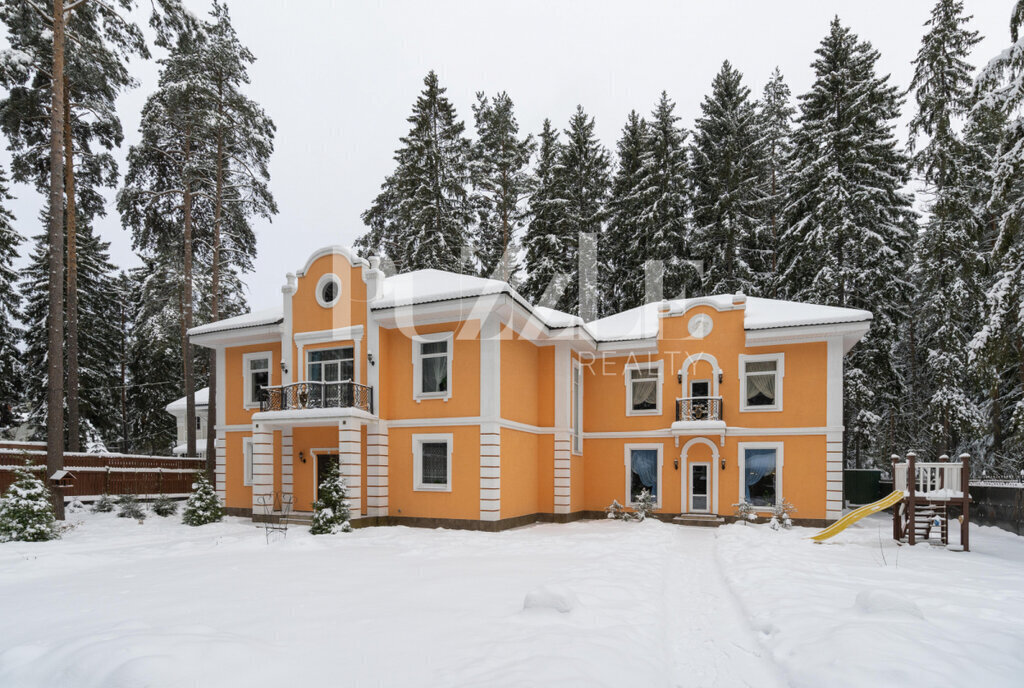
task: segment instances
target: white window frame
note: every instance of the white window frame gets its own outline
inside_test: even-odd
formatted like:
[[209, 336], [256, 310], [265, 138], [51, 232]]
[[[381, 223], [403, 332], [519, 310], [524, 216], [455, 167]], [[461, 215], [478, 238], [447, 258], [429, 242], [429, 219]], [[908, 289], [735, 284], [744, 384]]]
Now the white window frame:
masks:
[[[573, 455], [583, 455], [583, 414], [584, 380], [582, 366], [578, 360], [572, 360], [570, 386], [570, 419], [572, 440], [571, 445], [571, 451]], [[573, 383], [578, 377], [579, 382], [578, 389]]]
[[[688, 513], [710, 513], [712, 510], [712, 495], [713, 487], [711, 462], [703, 461], [690, 462], [687, 469], [687, 483], [689, 488], [687, 498]], [[707, 471], [707, 492], [704, 496], [706, 500], [706, 507], [701, 510], [696, 510], [693, 505], [694, 492], [693, 487], [694, 483], [693, 476], [693, 471], [695, 466], [705, 466]]]
[[[784, 501], [783, 482], [784, 456], [784, 442], [738, 442], [737, 447], [739, 476], [738, 495], [737, 503], [745, 501], [746, 497], [745, 470], [745, 454], [747, 449], [773, 449], [776, 453], [776, 465], [775, 469], [776, 483], [776, 505]], [[767, 512], [771, 511], [771, 506], [756, 506], [755, 510], [759, 512]]]
[[243, 457], [243, 486], [252, 486], [254, 457], [253, 454], [253, 441], [251, 437], [246, 437], [242, 439]]
[[636, 504], [631, 498], [631, 486], [632, 480], [631, 455], [633, 450], [657, 450], [657, 483], [656, 508], [661, 509], [664, 489], [663, 468], [664, 445], [654, 443], [634, 444], [626, 443], [624, 447], [624, 463], [625, 483], [624, 504], [633, 508]]
[[[413, 467], [414, 491], [437, 492], [452, 492], [452, 474], [453, 433], [436, 433], [434, 434], [416, 434], [412, 435], [413, 451]], [[431, 483], [427, 484], [423, 483], [422, 474], [422, 448], [425, 443], [435, 443], [437, 442], [445, 442], [447, 446], [447, 465], [446, 469], [447, 483], [443, 485]]]
[[[353, 368], [353, 382], [358, 382], [356, 372], [356, 350], [354, 345], [342, 344], [338, 344], [326, 347], [319, 347], [305, 350], [305, 368], [307, 381], [310, 376], [309, 370], [314, 363], [310, 359], [314, 353], [333, 350], [337, 350], [352, 349], [353, 354], [352, 358]], [[340, 361], [348, 359], [337, 359], [326, 363], [337, 363], [339, 368], [339, 378], [338, 382], [342, 382], [346, 380], [340, 379]], [[324, 362], [320, 362], [323, 367]], [[323, 371], [321, 375], [323, 378]]]
[[[412, 341], [413, 381], [414, 385], [413, 394], [414, 400], [418, 402], [431, 399], [439, 399], [447, 401], [451, 398], [454, 386], [453, 378], [454, 332], [441, 332], [432, 334], [412, 335]], [[435, 343], [444, 340], [447, 344], [447, 389], [443, 392], [433, 392], [425, 393], [422, 389], [422, 363], [421, 344], [428, 343]]]
[[272, 352], [267, 351], [242, 354], [243, 378], [243, 407], [246, 409], [259, 409], [259, 402], [252, 402], [252, 387], [250, 363], [253, 360], [266, 359], [267, 363], [268, 382], [268, 386], [273, 384], [273, 376], [272, 363], [273, 359]]
[[[663, 369], [663, 361], [651, 361], [649, 362], [639, 362], [626, 364], [624, 371], [624, 378], [626, 389], [626, 416], [660, 416], [662, 412], [662, 402], [664, 378]], [[656, 371], [657, 379], [656, 408], [651, 410], [634, 410], [633, 405], [633, 388], [632, 375], [633, 371], [643, 371], [647, 372]]]
[[[331, 273], [327, 273], [320, 278], [317, 284], [315, 292], [315, 297], [318, 304], [324, 308], [331, 308], [340, 301], [342, 294], [342, 283], [338, 275]], [[329, 302], [325, 301], [322, 296], [323, 287], [329, 282], [334, 282], [336, 286], [336, 295], [334, 300]]]
[[[740, 412], [781, 412], [783, 408], [783, 383], [785, 372], [785, 353], [780, 353], [750, 355], [746, 354], [739, 355], [740, 401]], [[746, 362], [765, 362], [767, 361], [776, 361], [776, 393], [775, 404], [768, 406], [748, 406], [747, 401], [747, 385]]]

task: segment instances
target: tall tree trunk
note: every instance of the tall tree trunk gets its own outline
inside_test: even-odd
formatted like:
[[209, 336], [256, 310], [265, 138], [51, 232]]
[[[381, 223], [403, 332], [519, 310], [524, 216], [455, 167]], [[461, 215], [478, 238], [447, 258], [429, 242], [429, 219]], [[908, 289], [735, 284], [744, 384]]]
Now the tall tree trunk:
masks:
[[64, 108], [65, 112], [64, 135], [65, 180], [67, 261], [66, 278], [66, 311], [67, 327], [66, 338], [67, 360], [67, 422], [68, 450], [72, 452], [80, 451], [79, 379], [78, 310], [77, 277], [77, 238], [75, 184], [69, 90], [70, 85], [65, 82], [64, 95]]
[[119, 297], [121, 301], [119, 310], [120, 316], [121, 349], [120, 354], [120, 375], [121, 379], [120, 398], [121, 422], [121, 453], [129, 453], [128, 446], [127, 389], [127, 343], [126, 318], [124, 300], [127, 294], [121, 293]]
[[[53, 48], [50, 129], [50, 176], [48, 248], [49, 330], [47, 353], [48, 360], [47, 407], [47, 478], [64, 466], [64, 368], [63, 363], [64, 305], [63, 290], [64, 286], [63, 261], [64, 256], [63, 187], [64, 83], [64, 15], [63, 0], [53, 0]], [[56, 518], [64, 520], [63, 496], [55, 489], [54, 502]]]
[[[184, 267], [182, 341], [183, 369], [186, 403], [186, 455], [192, 457], [197, 456], [196, 443], [196, 428], [195, 387], [192, 356], [187, 331], [192, 328], [193, 316], [193, 283], [192, 212], [192, 199], [191, 180], [187, 178], [184, 181], [183, 205], [184, 223]], [[190, 131], [186, 130], [186, 136], [184, 169], [189, 169], [191, 146]]]
[[[221, 126], [218, 130], [217, 149], [215, 203], [214, 212], [213, 261], [211, 279], [211, 323], [219, 320], [220, 276], [221, 228], [223, 201], [224, 147], [223, 118], [223, 106], [219, 110]], [[216, 487], [217, 392], [218, 388], [217, 349], [210, 349], [209, 356], [208, 403], [207, 408], [206, 469], [210, 482]], [[219, 100], [223, 104], [223, 96]]]

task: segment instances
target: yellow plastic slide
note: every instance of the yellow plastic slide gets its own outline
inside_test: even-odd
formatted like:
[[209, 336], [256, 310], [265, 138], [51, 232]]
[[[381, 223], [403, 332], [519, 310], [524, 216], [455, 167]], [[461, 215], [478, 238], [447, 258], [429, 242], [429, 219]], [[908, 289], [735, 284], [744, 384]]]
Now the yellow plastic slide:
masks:
[[855, 510], [850, 512], [834, 523], [810, 538], [815, 541], [821, 542], [832, 537], [841, 532], [853, 523], [869, 515], [879, 512], [900, 502], [904, 496], [903, 491], [897, 490], [882, 499], [870, 504], [862, 506]]

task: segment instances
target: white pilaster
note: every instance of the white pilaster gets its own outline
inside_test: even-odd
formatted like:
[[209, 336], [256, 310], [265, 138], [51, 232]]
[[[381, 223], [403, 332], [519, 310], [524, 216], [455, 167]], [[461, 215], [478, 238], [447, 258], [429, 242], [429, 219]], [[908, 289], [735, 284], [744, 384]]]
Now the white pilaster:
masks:
[[367, 430], [367, 516], [387, 516], [388, 510], [388, 436], [386, 427], [384, 423], [370, 423]]
[[555, 348], [554, 375], [554, 419], [555, 423], [554, 444], [554, 513], [559, 514], [569, 514], [571, 509], [571, 436], [569, 431], [571, 412], [571, 385], [572, 365], [571, 352], [568, 343], [556, 343]]
[[226, 353], [224, 347], [220, 346], [215, 349], [217, 379], [215, 405], [216, 409], [216, 417], [212, 419], [208, 417], [207, 423], [214, 422], [216, 431], [215, 445], [214, 449], [216, 462], [215, 471], [215, 489], [222, 505], [226, 503], [226, 433], [223, 428], [226, 424]]
[[293, 433], [291, 428], [282, 430], [281, 448], [282, 480], [282, 493], [289, 496], [293, 495], [294, 480], [293, 463]]
[[844, 465], [843, 446], [843, 342], [842, 337], [831, 337], [827, 343], [826, 446], [826, 518], [832, 520], [840, 518], [842, 514], [843, 502], [843, 469]]
[[561, 430], [555, 432], [554, 447], [554, 513], [559, 514], [568, 514], [571, 510], [571, 437], [569, 432]]
[[273, 431], [257, 423], [253, 427], [252, 442], [253, 460], [252, 503], [253, 515], [263, 515], [266, 509], [260, 496], [264, 496], [269, 504], [273, 498], [273, 465], [274, 461], [273, 442]]
[[351, 519], [356, 519], [362, 517], [362, 485], [361, 478], [362, 474], [361, 435], [359, 423], [351, 420], [344, 420], [339, 422], [339, 448], [340, 474], [348, 488], [348, 500], [350, 504]]
[[215, 479], [216, 483], [215, 487], [217, 495], [223, 505], [226, 499], [226, 433], [222, 430], [216, 430], [215, 447], [215, 457], [216, 461], [215, 470]]
[[482, 423], [480, 435], [480, 520], [489, 521], [496, 521], [501, 519], [500, 498], [501, 452], [500, 443], [500, 425], [496, 423]]

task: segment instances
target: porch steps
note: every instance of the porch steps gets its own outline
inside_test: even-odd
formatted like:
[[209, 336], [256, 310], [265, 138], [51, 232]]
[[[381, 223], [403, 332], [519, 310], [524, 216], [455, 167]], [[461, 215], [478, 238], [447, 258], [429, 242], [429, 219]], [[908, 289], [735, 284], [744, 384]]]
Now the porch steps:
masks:
[[684, 513], [673, 518], [672, 522], [680, 525], [704, 527], [717, 527], [725, 523], [724, 518], [711, 514], [690, 514]]

